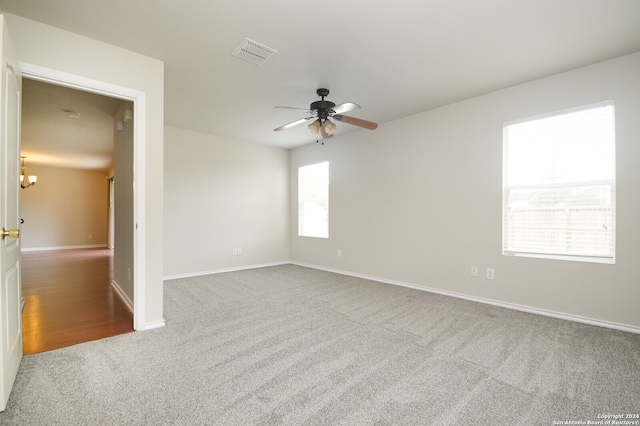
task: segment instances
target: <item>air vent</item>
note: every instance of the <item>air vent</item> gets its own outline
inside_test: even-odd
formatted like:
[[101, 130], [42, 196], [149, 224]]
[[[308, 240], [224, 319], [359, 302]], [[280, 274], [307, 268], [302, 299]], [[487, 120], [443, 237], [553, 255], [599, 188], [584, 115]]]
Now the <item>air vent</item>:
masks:
[[261, 65], [278, 52], [273, 49], [247, 38], [246, 38], [232, 51], [232, 55], [257, 65]]

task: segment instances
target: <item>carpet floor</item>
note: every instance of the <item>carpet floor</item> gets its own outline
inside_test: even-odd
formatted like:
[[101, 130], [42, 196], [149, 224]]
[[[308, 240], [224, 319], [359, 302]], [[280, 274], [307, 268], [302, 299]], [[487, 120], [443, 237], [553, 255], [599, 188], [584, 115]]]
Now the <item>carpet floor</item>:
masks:
[[6, 411], [0, 414], [0, 425], [519, 425], [585, 424], [602, 420], [607, 416], [640, 413], [640, 335], [550, 318], [293, 265], [279, 266], [165, 281], [165, 328], [136, 332], [24, 357]]

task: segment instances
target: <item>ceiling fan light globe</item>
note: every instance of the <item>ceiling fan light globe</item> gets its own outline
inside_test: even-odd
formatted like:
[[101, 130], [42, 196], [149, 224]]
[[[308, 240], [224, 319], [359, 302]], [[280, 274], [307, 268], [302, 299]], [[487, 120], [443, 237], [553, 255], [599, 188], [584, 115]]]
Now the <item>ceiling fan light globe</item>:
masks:
[[320, 133], [321, 126], [318, 120], [317, 120], [308, 125], [308, 127], [309, 129], [312, 134], [317, 135]]
[[329, 135], [333, 135], [334, 134], [336, 130], [336, 124], [327, 119], [324, 124], [323, 126], [324, 128], [324, 132]]

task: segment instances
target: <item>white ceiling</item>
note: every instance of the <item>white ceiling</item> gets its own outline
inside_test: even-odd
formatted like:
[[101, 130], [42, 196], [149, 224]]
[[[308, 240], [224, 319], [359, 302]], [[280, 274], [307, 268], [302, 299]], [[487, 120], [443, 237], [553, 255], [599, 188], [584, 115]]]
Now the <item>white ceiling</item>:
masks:
[[87, 92], [28, 79], [23, 79], [22, 90], [22, 155], [26, 157], [25, 162], [26, 166], [37, 164], [57, 167], [107, 171], [113, 168], [114, 116], [121, 104], [125, 101]]
[[[1, 10], [96, 39], [165, 61], [165, 121], [167, 125], [286, 148], [316, 141], [304, 124], [278, 133], [272, 129], [306, 116], [303, 111], [275, 109], [276, 104], [306, 108], [317, 99], [316, 89], [323, 86], [332, 90], [328, 99], [338, 104], [349, 101], [363, 106], [349, 115], [381, 123], [528, 81], [630, 53], [640, 51], [640, 0], [396, 0], [327, 0], [320, 2], [293, 0], [216, 0], [106, 0], [0, 0]], [[246, 36], [279, 52], [260, 67], [231, 56], [231, 52]], [[340, 122], [336, 135], [360, 129]]]

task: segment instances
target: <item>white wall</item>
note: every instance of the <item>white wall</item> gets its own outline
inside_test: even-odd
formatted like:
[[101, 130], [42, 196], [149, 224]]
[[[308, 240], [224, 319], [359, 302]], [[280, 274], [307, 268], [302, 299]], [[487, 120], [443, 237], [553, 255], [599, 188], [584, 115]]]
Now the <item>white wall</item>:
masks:
[[21, 217], [26, 221], [21, 226], [21, 250], [40, 250], [91, 247], [106, 247], [107, 243], [109, 183], [105, 172], [47, 167], [35, 165], [31, 166], [27, 163], [27, 173], [38, 176], [38, 181], [34, 186], [21, 190]]
[[[216, 136], [170, 127], [165, 127], [165, 173], [164, 177], [165, 221], [164, 233], [165, 243], [165, 276], [170, 277], [199, 274], [216, 271], [285, 262], [290, 259], [289, 249], [288, 170], [289, 152], [283, 149], [236, 141]], [[241, 248], [242, 254], [234, 256], [232, 252], [233, 248]]]
[[13, 15], [5, 14], [18, 60], [23, 63], [100, 82], [105, 84], [133, 90], [144, 94], [146, 108], [144, 117], [136, 117], [139, 123], [144, 126], [145, 140], [141, 141], [145, 158], [140, 167], [144, 174], [145, 198], [140, 209], [143, 214], [135, 219], [145, 231], [143, 258], [145, 266], [144, 272], [144, 318], [135, 318], [140, 329], [163, 324], [163, 233], [163, 175], [164, 67], [162, 62], [139, 54]]
[[114, 196], [115, 220], [114, 240], [115, 246], [113, 279], [118, 289], [127, 298], [128, 306], [134, 301], [134, 278], [135, 274], [134, 255], [134, 245], [130, 243], [134, 240], [134, 188], [132, 184], [134, 180], [134, 121], [124, 122], [124, 111], [133, 107], [131, 102], [123, 102], [114, 116], [114, 129], [118, 121], [122, 122], [122, 131], [114, 130]]
[[[324, 146], [313, 144], [292, 151], [290, 167], [290, 224], [292, 259], [297, 262], [381, 279], [611, 323], [640, 328], [640, 215], [640, 57], [638, 53], [507, 89], [381, 125], [376, 131], [360, 131], [332, 138]], [[617, 253], [615, 265], [509, 257], [501, 255], [502, 159], [502, 128], [505, 121], [599, 101], [614, 99], [616, 111], [617, 155]], [[296, 223], [297, 169], [299, 165], [325, 159], [330, 160], [330, 239], [297, 238]], [[495, 282], [483, 279], [485, 267], [495, 268]], [[481, 277], [470, 277], [470, 265], [478, 265]], [[342, 258], [336, 256], [336, 249], [342, 249]]]

